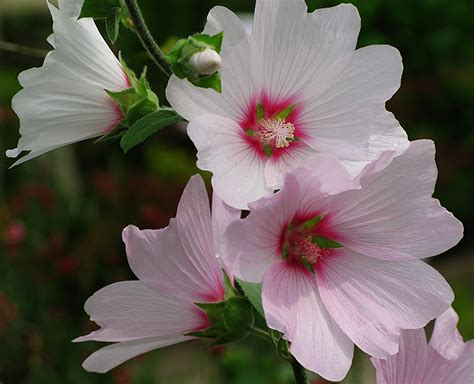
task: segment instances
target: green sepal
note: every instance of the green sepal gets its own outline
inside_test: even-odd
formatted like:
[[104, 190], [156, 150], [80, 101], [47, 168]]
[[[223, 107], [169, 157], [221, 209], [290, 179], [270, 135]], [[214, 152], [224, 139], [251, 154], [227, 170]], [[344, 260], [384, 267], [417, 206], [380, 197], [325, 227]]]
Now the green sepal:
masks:
[[254, 316], [250, 302], [244, 296], [234, 296], [224, 301], [216, 303], [196, 303], [194, 304], [205, 311], [211, 324], [207, 330], [191, 332], [186, 335], [197, 337], [214, 339], [211, 345], [218, 345], [233, 341], [239, 340], [247, 336], [250, 328], [254, 323]]
[[302, 224], [305, 229], [309, 229], [314, 227], [322, 221], [323, 217], [324, 216], [317, 216], [307, 221]]
[[126, 115], [131, 107], [139, 101], [142, 97], [137, 94], [136, 89], [132, 87], [122, 91], [116, 92], [106, 91], [111, 98], [116, 102], [124, 115]]
[[105, 19], [106, 27], [107, 34], [110, 41], [113, 43], [117, 40], [119, 33], [122, 10], [122, 9], [118, 7], [115, 7], [110, 10]]
[[270, 157], [271, 156], [273, 151], [272, 147], [268, 144], [264, 144], [263, 143], [262, 148], [266, 156]]
[[244, 294], [258, 313], [264, 318], [265, 318], [262, 302], [262, 289], [261, 284], [249, 283], [236, 278], [234, 279], [242, 290]]
[[224, 270], [223, 272], [224, 277], [225, 293], [225, 299], [228, 299], [232, 297], [238, 296], [238, 293], [234, 287], [230, 278], [226, 272]]
[[290, 105], [282, 111], [278, 113], [275, 117], [275, 119], [282, 118], [280, 119], [285, 120], [288, 116], [294, 109], [295, 107], [294, 105]]
[[344, 246], [335, 241], [323, 236], [313, 236], [312, 238], [312, 242], [321, 248], [340, 248]]
[[260, 101], [257, 105], [256, 115], [258, 120], [262, 120], [263, 119], [265, 114], [264, 112], [264, 108], [262, 102]]
[[178, 40], [166, 55], [166, 59], [170, 64], [174, 74], [181, 79], [187, 78], [193, 85], [203, 88], [211, 88], [220, 93], [222, 92], [220, 72], [217, 72], [211, 75], [200, 75], [189, 63], [190, 58], [195, 54], [209, 48], [214, 50], [219, 53], [221, 49], [223, 37], [223, 32], [212, 36], [206, 34], [202, 34], [191, 36], [186, 39]]
[[114, 8], [121, 8], [125, 5], [123, 0], [85, 0], [83, 5], [81, 11], [79, 18], [89, 17], [98, 19], [99, 18], [106, 18], [109, 14], [110, 10]]
[[[120, 143], [121, 147], [125, 153], [143, 142], [149, 137], [158, 131], [166, 127], [174, 124], [181, 120], [181, 118], [174, 110], [160, 109], [142, 117], [133, 123], [127, 131], [123, 135]], [[143, 99], [142, 102], [149, 103], [148, 107], [155, 106], [147, 99]], [[142, 113], [143, 109], [138, 112]], [[147, 107], [143, 106], [141, 107], [145, 108]]]

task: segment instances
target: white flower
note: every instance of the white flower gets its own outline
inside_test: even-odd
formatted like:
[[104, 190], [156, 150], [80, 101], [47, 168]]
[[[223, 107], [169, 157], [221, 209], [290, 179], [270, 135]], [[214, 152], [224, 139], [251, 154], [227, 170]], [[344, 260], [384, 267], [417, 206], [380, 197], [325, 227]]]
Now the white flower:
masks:
[[48, 3], [53, 20], [53, 35], [47, 40], [54, 46], [54, 50], [48, 54], [42, 67], [28, 70], [20, 74], [19, 80], [24, 89], [13, 98], [12, 106], [20, 119], [20, 139], [17, 148], [6, 151], [7, 157], [16, 157], [23, 151], [31, 152], [13, 164], [17, 165], [56, 148], [72, 143], [105, 134], [115, 127], [124, 116], [118, 106], [108, 95], [105, 90], [120, 91], [130, 87], [129, 80], [117, 59], [99, 33], [93, 20], [88, 18], [76, 20], [82, 1], [70, 1], [62, 0], [60, 4], [60, 10]]
[[213, 90], [194, 87], [188, 81], [172, 76], [167, 89], [167, 97], [172, 106], [189, 122], [188, 133], [198, 150], [198, 167], [214, 172], [212, 183], [215, 190], [228, 205], [246, 210], [248, 203], [271, 193], [282, 186], [282, 176], [314, 153], [328, 152], [337, 156], [354, 176], [365, 164], [374, 159], [384, 150], [404, 151], [408, 145], [407, 135], [392, 114], [386, 111], [385, 103], [399, 88], [402, 70], [400, 53], [394, 47], [379, 45], [355, 50], [361, 20], [354, 5], [345, 4], [308, 13], [304, 0], [257, 0], [252, 35], [248, 34], [239, 18], [226, 8], [216, 7], [210, 12], [204, 33], [213, 34], [225, 31], [221, 57], [222, 95]]

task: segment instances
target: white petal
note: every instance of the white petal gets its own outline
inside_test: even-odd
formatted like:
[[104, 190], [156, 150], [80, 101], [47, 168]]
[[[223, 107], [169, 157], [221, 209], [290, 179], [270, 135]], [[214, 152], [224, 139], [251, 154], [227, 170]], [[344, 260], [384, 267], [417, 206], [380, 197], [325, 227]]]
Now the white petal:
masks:
[[107, 372], [126, 361], [132, 358], [155, 349], [164, 347], [193, 339], [191, 337], [183, 336], [177, 336], [166, 339], [157, 338], [143, 339], [113, 344], [103, 348], [95, 352], [86, 359], [83, 364], [84, 369], [90, 372], [103, 373]]
[[88, 335], [77, 338], [75, 342], [91, 340], [117, 342], [146, 338], [158, 337], [167, 339], [176, 337], [199, 329], [207, 325], [199, 313], [199, 309], [192, 304], [164, 295], [157, 291], [147, 287], [139, 281], [125, 281], [112, 284], [94, 293], [85, 304], [85, 311], [90, 315], [90, 319], [98, 324], [102, 328]]
[[248, 37], [240, 42], [236, 47], [227, 53], [223, 51], [221, 72], [222, 90], [221, 94], [212, 89], [198, 88], [186, 80], [182, 80], [173, 75], [170, 79], [166, 90], [166, 97], [173, 108], [182, 116], [189, 121], [206, 114], [214, 114], [230, 118], [237, 122], [243, 119], [248, 108], [260, 95], [262, 79], [262, 69], [260, 56], [254, 42]]
[[360, 18], [355, 7], [348, 4], [343, 4], [336, 7], [318, 10], [311, 14], [307, 14], [307, 8], [303, 0], [292, 1], [280, 0], [259, 0], [256, 5], [253, 29], [253, 34], [263, 58], [264, 66], [264, 89], [275, 99], [283, 99], [296, 96], [307, 90], [312, 90], [312, 95], [316, 96], [315, 91], [320, 92], [330, 86], [344, 68], [355, 48], [360, 27]]
[[311, 97], [302, 110], [301, 119], [301, 124], [306, 127], [308, 138], [304, 140], [308, 145], [321, 152], [333, 152], [340, 158], [348, 160], [369, 160], [378, 157], [381, 151], [394, 149], [402, 151], [409, 145], [406, 134], [392, 115], [385, 110], [385, 103], [396, 91], [399, 87], [403, 67], [399, 51], [392, 47], [380, 45], [363, 48], [356, 51], [349, 65], [340, 77], [331, 87], [316, 98]]
[[284, 333], [284, 337], [291, 342], [290, 350], [294, 357], [305, 367], [325, 378], [332, 381], [340, 381], [345, 377], [351, 365], [353, 356], [353, 343], [341, 330], [328, 313], [323, 304], [314, 281], [314, 276], [302, 267], [296, 264], [292, 265], [282, 261], [273, 265], [268, 271], [265, 276], [262, 288], [262, 301], [268, 326]]
[[359, 255], [346, 249], [336, 250], [328, 257], [321, 259], [317, 265], [317, 284], [322, 298], [329, 312], [341, 328], [360, 349], [375, 357], [384, 358], [397, 353], [400, 329], [414, 329], [422, 327], [445, 311], [453, 301], [453, 293], [446, 281], [437, 271], [422, 261], [417, 260], [402, 262], [389, 262]]
[[248, 203], [256, 200], [260, 197], [270, 195], [273, 191], [265, 187], [264, 172], [264, 161], [255, 150], [245, 141], [241, 127], [235, 122], [229, 119], [215, 115], [204, 115], [192, 120], [188, 125], [188, 134], [198, 150], [198, 160], [197, 165], [201, 169], [213, 172], [212, 185], [217, 194], [230, 206], [239, 209], [247, 209]]
[[60, 11], [66, 14], [71, 17], [77, 18], [80, 15], [82, 7], [84, 3], [84, 0], [58, 0], [58, 4]]
[[240, 43], [247, 35], [244, 25], [241, 21], [233, 12], [226, 8], [221, 6], [217, 6], [212, 8], [208, 15], [206, 25], [203, 31], [204, 34], [214, 35], [224, 31], [224, 36], [221, 51], [221, 55], [226, 55], [229, 51]]
[[269, 157], [265, 165], [265, 179], [267, 187], [274, 190], [280, 189], [283, 184], [283, 181], [285, 174], [291, 171], [306, 160], [316, 152], [301, 142], [290, 144], [291, 147], [284, 153], [277, 157], [273, 156]]

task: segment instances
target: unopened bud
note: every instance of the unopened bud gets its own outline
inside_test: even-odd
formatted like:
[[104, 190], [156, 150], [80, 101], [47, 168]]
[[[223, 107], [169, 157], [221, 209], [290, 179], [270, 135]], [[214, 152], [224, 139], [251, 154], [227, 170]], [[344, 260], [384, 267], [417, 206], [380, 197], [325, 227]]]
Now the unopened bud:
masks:
[[217, 72], [221, 67], [222, 61], [221, 57], [214, 49], [207, 48], [191, 56], [189, 60], [189, 65], [193, 67], [200, 75], [211, 75]]

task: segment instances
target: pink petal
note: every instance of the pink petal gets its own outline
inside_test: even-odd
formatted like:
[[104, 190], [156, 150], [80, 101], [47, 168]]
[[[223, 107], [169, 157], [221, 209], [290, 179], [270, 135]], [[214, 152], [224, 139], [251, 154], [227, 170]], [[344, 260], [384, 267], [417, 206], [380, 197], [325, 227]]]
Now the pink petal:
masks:
[[457, 328], [457, 325], [459, 318], [452, 307], [437, 318], [430, 342], [430, 346], [436, 350], [440, 355], [449, 360], [453, 360], [459, 357], [465, 347], [465, 344]]
[[379, 160], [367, 166], [360, 178], [361, 189], [344, 192], [332, 199], [332, 210], [338, 214], [332, 216], [333, 230], [345, 237], [343, 245], [359, 253], [376, 258], [388, 260], [407, 260], [432, 256], [442, 253], [457, 244], [462, 236], [463, 228], [461, 223], [449, 212], [441, 206], [438, 200], [431, 198], [437, 173], [434, 157], [434, 146], [432, 141], [420, 140], [411, 143], [410, 147], [405, 153], [390, 160], [393, 154], [383, 154]]
[[258, 283], [262, 281], [265, 273], [269, 266], [281, 257], [281, 235], [291, 221], [296, 211], [299, 193], [298, 183], [290, 173], [285, 179], [285, 184], [281, 191], [269, 198], [263, 198], [251, 204], [251, 212], [246, 219], [233, 222], [228, 228], [224, 237], [225, 252], [223, 256], [225, 264], [231, 273], [244, 281]]
[[176, 336], [167, 339], [153, 338], [135, 340], [113, 344], [103, 348], [95, 352], [86, 359], [83, 364], [84, 369], [90, 372], [103, 373], [107, 372], [126, 361], [132, 358], [155, 349], [164, 347], [193, 339], [192, 337], [184, 336]]
[[124, 281], [112, 284], [98, 291], [88, 299], [85, 305], [86, 312], [90, 315], [90, 319], [98, 324], [102, 328], [87, 335], [73, 340], [77, 342], [92, 340], [118, 342], [151, 337], [168, 338], [178, 336], [206, 327], [205, 315], [195, 306], [187, 302], [180, 301], [175, 298], [167, 296], [147, 287], [138, 281]]
[[376, 370], [377, 378], [377, 384], [422, 384], [422, 379], [425, 367], [427, 356], [427, 343], [424, 329], [418, 329], [416, 330], [404, 330], [401, 335], [400, 342], [399, 353], [386, 359], [370, 358]]
[[216, 257], [216, 249], [214, 245], [213, 230], [208, 194], [201, 176], [196, 175], [192, 176], [185, 189], [178, 205], [176, 219], [178, 230], [181, 235], [181, 243], [187, 255], [187, 258], [198, 272], [207, 282], [207, 286], [211, 287], [217, 298], [222, 292], [222, 278], [219, 266]]
[[264, 161], [246, 141], [242, 136], [242, 129], [237, 123], [229, 119], [215, 115], [203, 115], [191, 121], [188, 126], [188, 133], [198, 150], [198, 160], [197, 165], [201, 169], [213, 172], [212, 184], [215, 191], [227, 205], [240, 209], [248, 209], [248, 203], [256, 200], [264, 196], [270, 195], [273, 191], [265, 187], [264, 172]]
[[225, 250], [221, 243], [225, 232], [228, 226], [234, 221], [240, 219], [241, 215], [241, 210], [236, 209], [231, 207], [224, 203], [222, 199], [214, 192], [212, 198], [212, 222], [215, 248], [217, 252], [217, 256], [221, 261], [220, 257]]
[[[223, 288], [220, 280], [215, 252], [211, 252], [213, 244], [209, 214], [207, 220], [199, 217], [205, 210], [209, 210], [208, 199], [201, 179], [193, 177], [184, 192], [178, 208], [178, 220], [171, 219], [168, 228], [157, 230], [146, 230], [140, 231], [136, 226], [129, 226], [123, 230], [123, 237], [126, 247], [129, 264], [136, 275], [144, 284], [163, 293], [178, 297], [185, 301], [191, 302], [214, 301], [222, 300]], [[203, 239], [208, 239], [209, 245], [203, 244]], [[198, 201], [206, 198], [206, 202]]]
[[422, 261], [416, 260], [404, 262], [389, 262], [359, 255], [347, 249], [334, 250], [329, 257], [321, 259], [317, 265], [317, 283], [322, 299], [331, 315], [342, 329], [360, 349], [375, 357], [384, 358], [397, 353], [400, 329], [416, 329], [424, 326], [447, 309], [453, 300], [453, 293], [446, 281], [437, 271]]
[[291, 342], [290, 350], [294, 357], [305, 367], [332, 381], [341, 381], [347, 373], [352, 362], [353, 352], [353, 343], [341, 330], [328, 313], [321, 300], [314, 280], [314, 276], [302, 267], [296, 264], [292, 265], [284, 261], [274, 263], [265, 275], [262, 290], [262, 300], [268, 326], [284, 333], [284, 337]]

